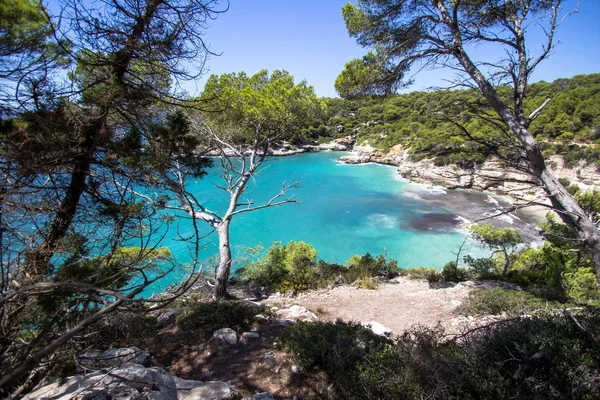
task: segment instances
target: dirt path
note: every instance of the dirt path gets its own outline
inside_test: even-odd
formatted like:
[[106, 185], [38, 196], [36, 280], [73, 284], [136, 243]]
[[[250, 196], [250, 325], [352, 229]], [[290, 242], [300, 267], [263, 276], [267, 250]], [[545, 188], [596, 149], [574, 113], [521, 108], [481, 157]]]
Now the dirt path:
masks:
[[447, 287], [431, 287], [425, 280], [411, 280], [404, 278], [397, 278], [389, 282], [381, 284], [377, 290], [358, 289], [348, 286], [335, 287], [331, 290], [311, 292], [293, 298], [274, 295], [262, 302], [268, 304], [283, 307], [287, 307], [296, 304], [304, 307], [316, 313], [321, 321], [330, 321], [340, 319], [347, 321], [364, 322], [377, 321], [392, 330], [394, 334], [400, 334], [414, 325], [419, 324], [433, 327], [439, 322], [445, 327], [448, 333], [457, 333], [460, 329], [458, 322], [460, 314], [458, 309], [463, 306], [471, 290], [477, 288], [500, 286], [504, 284], [493, 282], [464, 282]]

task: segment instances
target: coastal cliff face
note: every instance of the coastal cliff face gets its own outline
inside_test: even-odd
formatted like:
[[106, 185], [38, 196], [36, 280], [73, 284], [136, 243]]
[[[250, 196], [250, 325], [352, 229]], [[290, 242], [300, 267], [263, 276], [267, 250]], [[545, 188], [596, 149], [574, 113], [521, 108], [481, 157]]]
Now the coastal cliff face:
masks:
[[[508, 168], [497, 159], [491, 158], [484, 163], [473, 168], [461, 168], [455, 165], [437, 166], [431, 158], [413, 162], [409, 157], [408, 150], [399, 145], [393, 147], [387, 152], [379, 151], [370, 146], [354, 146], [352, 155], [341, 157], [339, 161], [351, 164], [373, 162], [397, 166], [401, 176], [414, 182], [441, 186], [452, 189], [459, 188], [485, 190], [511, 196], [523, 201], [540, 200], [544, 197], [543, 190], [537, 187], [534, 179], [529, 174], [512, 168]], [[568, 179], [571, 184], [577, 184], [581, 189], [586, 190], [600, 189], [600, 174], [595, 166], [581, 164], [573, 168], [567, 168], [563, 156], [556, 155], [548, 158], [547, 162], [557, 177]]]

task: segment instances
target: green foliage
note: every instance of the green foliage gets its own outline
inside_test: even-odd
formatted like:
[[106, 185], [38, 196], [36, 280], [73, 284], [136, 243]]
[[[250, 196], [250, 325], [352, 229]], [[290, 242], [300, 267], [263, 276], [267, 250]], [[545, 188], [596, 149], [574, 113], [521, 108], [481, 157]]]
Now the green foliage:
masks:
[[392, 343], [388, 339], [374, 334], [368, 329], [358, 324], [345, 322], [338, 320], [334, 323], [310, 322], [299, 321], [283, 330], [277, 337], [278, 346], [290, 351], [294, 356], [297, 362], [306, 370], [322, 369], [336, 381], [351, 384], [355, 365], [361, 361], [369, 353], [382, 348], [387, 344]]
[[[355, 283], [357, 288], [372, 289], [377, 288], [377, 282], [372, 278], [377, 277], [389, 279], [399, 275], [400, 271], [395, 260], [387, 260], [386, 256], [380, 255], [374, 258], [369, 254], [362, 256], [356, 255], [349, 259], [345, 267], [340, 265], [317, 261], [317, 251], [310, 244], [292, 241], [285, 245], [275, 242], [267, 251], [264, 257], [239, 270], [238, 273], [242, 279], [260, 286], [283, 292], [299, 293], [308, 290], [327, 287], [337, 280], [346, 283]], [[249, 249], [256, 256], [261, 249]]]
[[519, 232], [517, 230], [510, 228], [497, 228], [489, 224], [485, 224], [483, 225], [471, 225], [469, 228], [472, 237], [479, 242], [491, 248], [501, 247], [509, 249], [514, 247], [518, 244], [523, 242]]
[[183, 330], [194, 331], [204, 336], [210, 335], [214, 331], [218, 329], [228, 327], [234, 330], [239, 334], [250, 327], [253, 317], [263, 311], [260, 307], [248, 305], [235, 301], [217, 301], [213, 302], [201, 302], [187, 307], [176, 319], [176, 325]]
[[308, 370], [319, 369], [326, 374], [340, 398], [369, 399], [460, 399], [530, 398], [535, 399], [595, 399], [600, 391], [600, 384], [596, 378], [600, 372], [597, 360], [600, 355], [600, 347], [596, 339], [600, 333], [600, 312], [596, 309], [583, 311], [573, 319], [561, 314], [503, 321], [468, 332], [456, 340], [448, 340], [442, 328], [415, 327], [398, 337], [394, 343], [374, 336], [357, 325], [350, 323], [299, 323], [286, 329], [278, 339], [280, 346], [289, 350], [299, 363]]
[[596, 306], [600, 306], [600, 290], [597, 282], [595, 273], [593, 267], [581, 267], [576, 269], [564, 272], [562, 276], [564, 289], [567, 296], [572, 300], [576, 302]]
[[540, 298], [531, 293], [518, 290], [509, 290], [498, 288], [493, 288], [489, 289], [478, 289], [472, 290], [469, 294], [467, 310], [473, 315], [484, 314], [496, 315], [505, 314], [510, 317], [515, 317], [535, 311], [565, 308], [565, 304]]
[[[63, 47], [67, 47], [67, 42], [59, 43], [54, 42], [52, 22], [47, 17], [45, 8], [40, 0], [0, 0], [0, 77], [5, 78], [15, 74], [26, 74], [34, 71], [42, 65], [50, 65], [51, 63], [66, 64], [67, 60], [63, 58]], [[41, 80], [37, 83], [41, 85]]]
[[385, 255], [380, 255], [374, 258], [368, 253], [363, 256], [354, 255], [346, 263], [347, 268], [344, 272], [344, 282], [351, 283], [357, 281], [365, 281], [367, 285], [371, 285], [369, 282], [371, 277], [382, 277], [386, 279], [391, 279], [399, 275], [399, 269], [395, 260], [388, 260]]
[[312, 88], [304, 81], [296, 84], [293, 77], [287, 71], [275, 70], [271, 74], [266, 70], [262, 70], [249, 78], [244, 72], [210, 76], [206, 84], [200, 100], [208, 112], [207, 116], [212, 123], [229, 134], [235, 143], [253, 143], [255, 139], [262, 144], [268, 139], [289, 139], [295, 130], [316, 118], [325, 111], [325, 104], [317, 98]]
[[320, 287], [333, 276], [328, 276], [323, 264], [317, 262], [317, 251], [310, 245], [304, 242], [297, 242], [291, 241], [287, 244], [282, 246], [280, 242], [273, 243], [262, 259], [252, 263], [239, 271], [240, 276], [245, 280], [264, 287], [270, 288], [277, 291], [297, 293]]
[[[480, 111], [490, 111], [480, 94], [474, 90], [440, 90], [429, 92], [416, 92], [375, 97], [369, 96], [354, 98], [355, 94], [365, 92], [363, 84], [353, 86], [353, 82], [367, 81], [377, 77], [370, 68], [381, 62], [372, 54], [364, 59], [352, 61], [338, 79], [339, 91], [352, 99], [323, 99], [327, 104], [327, 114], [310, 120], [302, 130], [300, 137], [304, 140], [318, 140], [323, 137], [331, 138], [342, 135], [356, 134], [358, 143], [368, 143], [376, 148], [386, 150], [398, 144], [410, 149], [410, 154], [414, 159], [433, 158], [436, 164], [443, 165], [452, 163], [467, 167], [482, 163], [491, 155], [501, 155], [510, 159], [518, 156], [514, 151], [514, 143], [500, 127], [487, 123], [477, 116]], [[593, 143], [600, 138], [600, 74], [590, 74], [561, 79], [551, 83], [541, 82], [529, 84], [525, 101], [525, 110], [530, 113], [551, 96], [552, 100], [532, 123], [530, 129], [540, 143], [545, 155], [562, 154], [570, 166], [582, 160], [592, 164], [600, 161], [600, 148]], [[499, 87], [498, 92], [508, 101], [511, 93], [504, 87]], [[564, 118], [570, 121], [562, 131], [556, 128]], [[377, 86], [372, 85], [366, 88], [377, 93]], [[344, 126], [342, 134], [335, 131], [338, 126]], [[567, 132], [560, 140], [555, 138]], [[451, 121], [460, 122], [461, 128]], [[359, 77], [352, 80], [350, 75]]]
[[456, 262], [452, 261], [445, 264], [441, 272], [441, 278], [446, 282], [460, 282], [466, 280], [468, 276], [466, 271], [462, 269], [457, 266]]

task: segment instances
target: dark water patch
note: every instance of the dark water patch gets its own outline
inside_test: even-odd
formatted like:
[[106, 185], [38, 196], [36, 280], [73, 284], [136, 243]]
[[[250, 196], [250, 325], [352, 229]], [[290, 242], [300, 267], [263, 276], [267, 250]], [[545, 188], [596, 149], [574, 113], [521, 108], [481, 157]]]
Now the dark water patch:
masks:
[[455, 214], [441, 213], [425, 213], [427, 214], [414, 215], [407, 218], [402, 222], [400, 228], [422, 233], [456, 230], [460, 225], [460, 221]]
[[[537, 242], [541, 240], [536, 224], [540, 222], [539, 218], [523, 212], [508, 212], [513, 209], [513, 205], [504, 198], [493, 196], [488, 193], [470, 190], [456, 189], [458, 190], [448, 190], [444, 193], [425, 191], [418, 193], [419, 198], [424, 202], [431, 207], [438, 207], [455, 213], [462, 218], [468, 223], [489, 224], [501, 228], [513, 228], [520, 231], [525, 242]], [[457, 226], [462, 222], [456, 221]]]

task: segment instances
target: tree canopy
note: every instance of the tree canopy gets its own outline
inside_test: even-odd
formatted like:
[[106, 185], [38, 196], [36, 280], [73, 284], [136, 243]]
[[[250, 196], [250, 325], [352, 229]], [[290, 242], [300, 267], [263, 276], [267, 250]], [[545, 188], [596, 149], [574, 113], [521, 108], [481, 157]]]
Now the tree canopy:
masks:
[[207, 115], [210, 121], [221, 130], [229, 132], [234, 142], [252, 144], [255, 140], [266, 145], [269, 141], [287, 139], [300, 126], [324, 112], [325, 106], [323, 102], [317, 98], [312, 87], [305, 82], [295, 83], [293, 77], [285, 70], [276, 70], [270, 73], [265, 69], [252, 76], [247, 76], [244, 72], [224, 74], [219, 76], [213, 74], [208, 80], [200, 100], [204, 100], [207, 105]]

